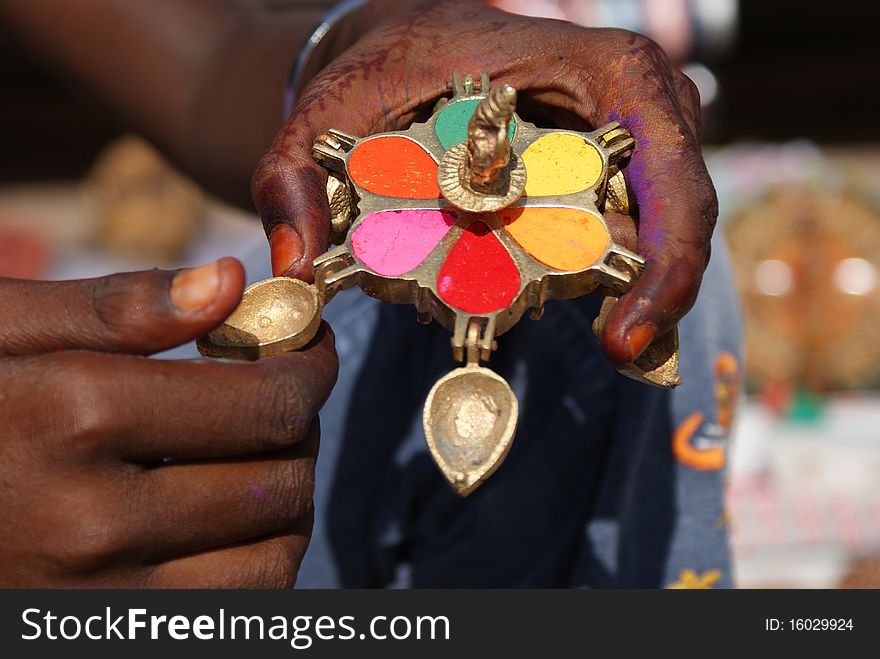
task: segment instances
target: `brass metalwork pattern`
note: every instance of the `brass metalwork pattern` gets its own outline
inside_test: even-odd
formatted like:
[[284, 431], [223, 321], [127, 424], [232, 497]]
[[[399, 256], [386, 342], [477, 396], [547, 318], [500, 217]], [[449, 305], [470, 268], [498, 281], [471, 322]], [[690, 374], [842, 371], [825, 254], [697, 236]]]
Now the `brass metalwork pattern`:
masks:
[[[643, 265], [641, 257], [610, 241], [606, 250], [591, 266], [578, 271], [561, 271], [544, 265], [525, 252], [510, 236], [493, 213], [480, 216], [511, 256], [520, 274], [521, 284], [513, 302], [507, 308], [484, 314], [467, 313], [444, 302], [437, 289], [436, 273], [467, 226], [476, 218], [464, 213], [445, 237], [418, 267], [400, 276], [387, 277], [376, 272], [357, 259], [351, 242], [353, 234], [364, 218], [377, 211], [416, 209], [456, 209], [449, 200], [442, 197], [434, 200], [391, 198], [371, 193], [349, 178], [356, 207], [352, 213], [355, 217], [347, 236], [340, 247], [331, 250], [314, 261], [315, 281], [327, 302], [337, 291], [356, 285], [370, 295], [391, 303], [415, 304], [421, 322], [435, 319], [453, 333], [453, 348], [456, 359], [461, 360], [466, 330], [471, 320], [477, 320], [483, 330], [486, 360], [492, 340], [514, 326], [526, 311], [533, 310], [537, 316], [547, 299], [569, 299], [590, 293], [600, 286], [618, 294], [626, 293]], [[361, 139], [332, 130], [327, 136], [340, 146], [336, 149], [327, 149], [328, 140], [323, 138], [316, 142], [316, 158], [335, 172], [345, 168], [350, 154], [365, 141], [389, 135], [400, 135], [418, 143], [438, 161], [437, 154], [447, 153], [437, 138], [434, 128], [435, 114], [427, 123], [415, 123], [405, 131], [397, 131]], [[619, 124], [613, 123], [590, 133], [553, 129], [540, 129], [514, 114], [516, 132], [511, 144], [511, 163], [532, 144], [546, 134], [564, 134], [577, 136], [601, 154], [604, 175], [613, 167], [616, 173], [617, 162], [610, 162], [609, 150], [599, 143], [607, 133], [616, 136], [614, 153], [620, 158], [628, 153], [620, 144], [632, 149], [632, 137], [622, 142]], [[592, 215], [608, 230], [597, 205], [604, 200], [606, 175], [593, 186], [573, 194], [544, 196], [535, 199], [523, 196], [508, 208], [553, 207], [576, 209]], [[462, 101], [486, 98], [484, 93], [455, 95], [443, 109]]]
[[526, 169], [524, 164], [511, 150], [509, 138], [509, 127], [515, 112], [517, 94], [515, 89], [508, 84], [495, 88], [490, 88], [487, 95], [479, 101], [468, 123], [467, 141], [453, 146], [444, 153], [440, 163], [438, 178], [439, 187], [446, 200], [460, 210], [478, 213], [492, 211], [508, 206], [522, 196], [526, 182]]
[[[518, 322], [526, 311], [537, 320], [547, 300], [575, 298], [601, 288], [607, 298], [594, 327], [598, 333], [617, 297], [627, 292], [645, 264], [641, 257], [614, 243], [600, 208], [633, 214], [635, 206], [620, 170], [635, 143], [625, 128], [614, 122], [589, 133], [536, 127], [515, 115], [516, 90], [506, 84], [492, 90], [488, 76], [452, 75], [453, 98], [439, 102], [430, 120], [399, 131], [359, 138], [332, 130], [316, 139], [313, 154], [328, 171], [327, 193], [331, 211], [331, 239], [338, 245], [314, 261], [315, 286], [279, 277], [248, 288], [241, 306], [226, 323], [198, 343], [205, 355], [244, 358], [256, 358], [302, 347], [316, 334], [321, 308], [339, 290], [357, 285], [367, 294], [387, 302], [415, 305], [419, 322], [437, 320], [450, 331], [454, 360], [466, 363], [440, 379], [429, 392], [423, 415], [424, 432], [431, 454], [454, 489], [464, 497], [486, 480], [500, 465], [509, 451], [516, 429], [519, 403], [505, 380], [479, 363], [490, 359], [498, 337]], [[508, 278], [510, 301], [486, 312], [466, 311], [442, 297], [437, 278], [464, 236], [491, 235], [517, 274]], [[430, 218], [424, 226], [436, 243], [410, 231], [400, 248], [416, 253], [399, 260], [393, 268], [363, 262], [353, 241], [367, 222], [402, 212]], [[637, 362], [621, 371], [641, 381], [668, 387], [679, 384], [676, 330], [659, 338]], [[530, 242], [560, 230], [537, 216], [546, 211], [558, 222], [565, 216], [583, 220], [593, 233], [586, 252], [559, 239], [538, 249]], [[466, 130], [455, 142], [437, 128], [438, 118], [446, 111], [470, 114]], [[382, 174], [383, 155], [380, 140], [389, 138], [403, 148], [396, 164], [403, 180], [395, 181]], [[360, 179], [352, 173], [352, 154], [365, 145], [356, 165], [369, 175]], [[436, 180], [427, 180], [418, 163], [437, 164]], [[584, 162], [571, 164], [571, 148], [588, 155]], [[538, 175], [530, 181], [532, 165]]]
[[[497, 336], [508, 330], [529, 310], [533, 318], [540, 317], [545, 300], [580, 297], [600, 287], [617, 296], [627, 291], [643, 266], [642, 258], [614, 243], [599, 207], [604, 204], [608, 177], [617, 174], [624, 158], [631, 152], [634, 141], [616, 122], [589, 133], [538, 128], [515, 115], [516, 91], [506, 85], [490, 90], [487, 76], [481, 75], [478, 91], [475, 77], [453, 75], [454, 96], [427, 121], [404, 130], [361, 139], [333, 130], [315, 142], [315, 157], [336, 175], [344, 172], [351, 191], [351, 226], [341, 245], [320, 257], [314, 262], [316, 284], [325, 302], [340, 290], [357, 284], [368, 294], [388, 302], [414, 304], [421, 323], [436, 319], [452, 332], [453, 357], [468, 364], [444, 376], [430, 391], [424, 410], [424, 429], [428, 446], [442, 472], [460, 495], [467, 495], [497, 469], [508, 452], [515, 433], [518, 404], [505, 380], [478, 363], [489, 359]], [[467, 312], [446, 302], [438, 289], [438, 272], [473, 222], [483, 222], [509, 255], [518, 273], [518, 288], [510, 304], [488, 313]], [[359, 259], [352, 241], [362, 223], [373, 214], [408, 210], [455, 211], [456, 222], [417, 266], [394, 276], [382, 275]], [[586, 267], [565, 271], [544, 264], [515, 240], [496, 211], [503, 209], [568, 209], [593, 218], [607, 235], [604, 250]], [[383, 189], [372, 180], [368, 190], [349, 169], [351, 156], [363, 144], [390, 136], [400, 136], [421, 146], [438, 163], [437, 182], [441, 195], [435, 199], [392, 197], [377, 193]], [[552, 194], [526, 196], [528, 172], [522, 154], [548, 134], [560, 142], [574, 143], [591, 155], [593, 168], [583, 184], [557, 191], [551, 180]], [[473, 103], [477, 104], [467, 124], [467, 140], [444, 148], [435, 125], [441, 112], [457, 110], [456, 103]], [[535, 148], [533, 158], [542, 163], [553, 163], [554, 153]], [[627, 197], [615, 180], [614, 207], [621, 207]], [[334, 181], [328, 191], [338, 201], [339, 187]], [[414, 189], [427, 190], [425, 183], [412, 178]], [[342, 215], [334, 205], [334, 219]]]

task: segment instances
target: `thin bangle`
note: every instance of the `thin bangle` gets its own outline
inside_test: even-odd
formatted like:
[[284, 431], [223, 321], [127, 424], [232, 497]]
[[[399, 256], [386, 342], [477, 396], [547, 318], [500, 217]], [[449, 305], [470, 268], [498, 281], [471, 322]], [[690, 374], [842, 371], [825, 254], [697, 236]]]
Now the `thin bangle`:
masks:
[[301, 51], [292, 70], [284, 95], [283, 120], [287, 119], [291, 113], [295, 104], [298, 91], [302, 82], [307, 67], [319, 44], [332, 29], [348, 15], [366, 5], [369, 0], [344, 0], [337, 4], [324, 16], [319, 24], [309, 37]]

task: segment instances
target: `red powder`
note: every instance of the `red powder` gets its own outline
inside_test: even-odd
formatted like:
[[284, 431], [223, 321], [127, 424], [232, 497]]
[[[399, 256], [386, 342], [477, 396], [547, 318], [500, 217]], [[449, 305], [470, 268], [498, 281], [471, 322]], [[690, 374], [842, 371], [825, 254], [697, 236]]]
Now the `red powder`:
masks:
[[348, 171], [354, 182], [361, 187], [375, 194], [390, 197], [413, 199], [426, 199], [439, 198], [440, 193], [437, 181], [438, 166], [432, 156], [417, 143], [407, 138], [399, 136], [381, 136], [362, 142], [351, 154], [348, 161]]
[[520, 288], [520, 277], [515, 264], [504, 247], [484, 223], [475, 221], [462, 234], [448, 255], [438, 274], [437, 287], [441, 298], [450, 305], [469, 313], [488, 313], [507, 307], [514, 299]]

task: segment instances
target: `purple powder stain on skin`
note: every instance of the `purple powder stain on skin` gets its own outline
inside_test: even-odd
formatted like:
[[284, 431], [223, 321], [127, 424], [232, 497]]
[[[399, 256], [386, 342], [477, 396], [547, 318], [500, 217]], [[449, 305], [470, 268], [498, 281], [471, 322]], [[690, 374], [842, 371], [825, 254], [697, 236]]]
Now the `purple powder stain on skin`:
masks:
[[265, 496], [265, 490], [261, 485], [257, 484], [253, 484], [249, 486], [249, 490], [257, 499], [263, 500]]
[[[656, 173], [671, 168], [675, 163], [661, 162], [655, 154], [653, 158], [646, 158], [645, 152], [651, 153], [655, 152], [651, 138], [652, 131], [648, 125], [641, 108], [637, 107], [622, 113], [616, 109], [611, 111], [608, 116], [608, 121], [619, 121], [636, 139], [635, 151], [626, 170], [626, 177], [638, 200], [642, 219], [639, 228], [639, 246], [644, 251], [647, 246], [652, 245], [656, 247], [662, 246], [666, 239], [666, 234], [662, 221], [668, 200], [664, 189], [659, 189], [655, 181]], [[665, 154], [666, 150], [660, 150]]]
[[426, 209], [373, 212], [363, 220], [352, 235], [352, 246], [355, 256], [368, 267], [380, 275], [389, 276], [399, 276], [412, 270], [422, 263], [455, 223], [456, 217], [452, 212]]

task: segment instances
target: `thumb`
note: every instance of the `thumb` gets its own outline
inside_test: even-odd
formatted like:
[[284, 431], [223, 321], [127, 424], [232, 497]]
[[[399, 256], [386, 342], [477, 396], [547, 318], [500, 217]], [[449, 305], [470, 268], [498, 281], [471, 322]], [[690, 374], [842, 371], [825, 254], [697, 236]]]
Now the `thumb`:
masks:
[[327, 171], [313, 159], [312, 151], [316, 138], [333, 128], [357, 136], [370, 135], [378, 125], [387, 126], [382, 106], [376, 103], [376, 95], [370, 79], [357, 80], [345, 85], [344, 96], [338, 81], [343, 63], [327, 69], [308, 85], [294, 111], [258, 164], [253, 176], [251, 189], [254, 203], [270, 242], [273, 274], [290, 276], [309, 281], [313, 279], [312, 262], [328, 248], [330, 212], [327, 194]]
[[0, 355], [28, 355], [60, 350], [87, 350], [141, 354], [146, 355], [174, 347], [203, 335], [221, 323], [235, 308], [240, 301], [244, 285], [244, 270], [236, 259], [224, 258], [197, 268], [169, 271], [157, 270], [118, 274], [95, 279], [58, 282], [43, 282], [0, 279]]
[[259, 163], [252, 180], [252, 193], [254, 202], [270, 242], [273, 276], [287, 275], [308, 281], [313, 279], [312, 262], [326, 250], [328, 242], [330, 213], [326, 190], [327, 172], [312, 159], [312, 146], [319, 132], [300, 113], [293, 115]]

